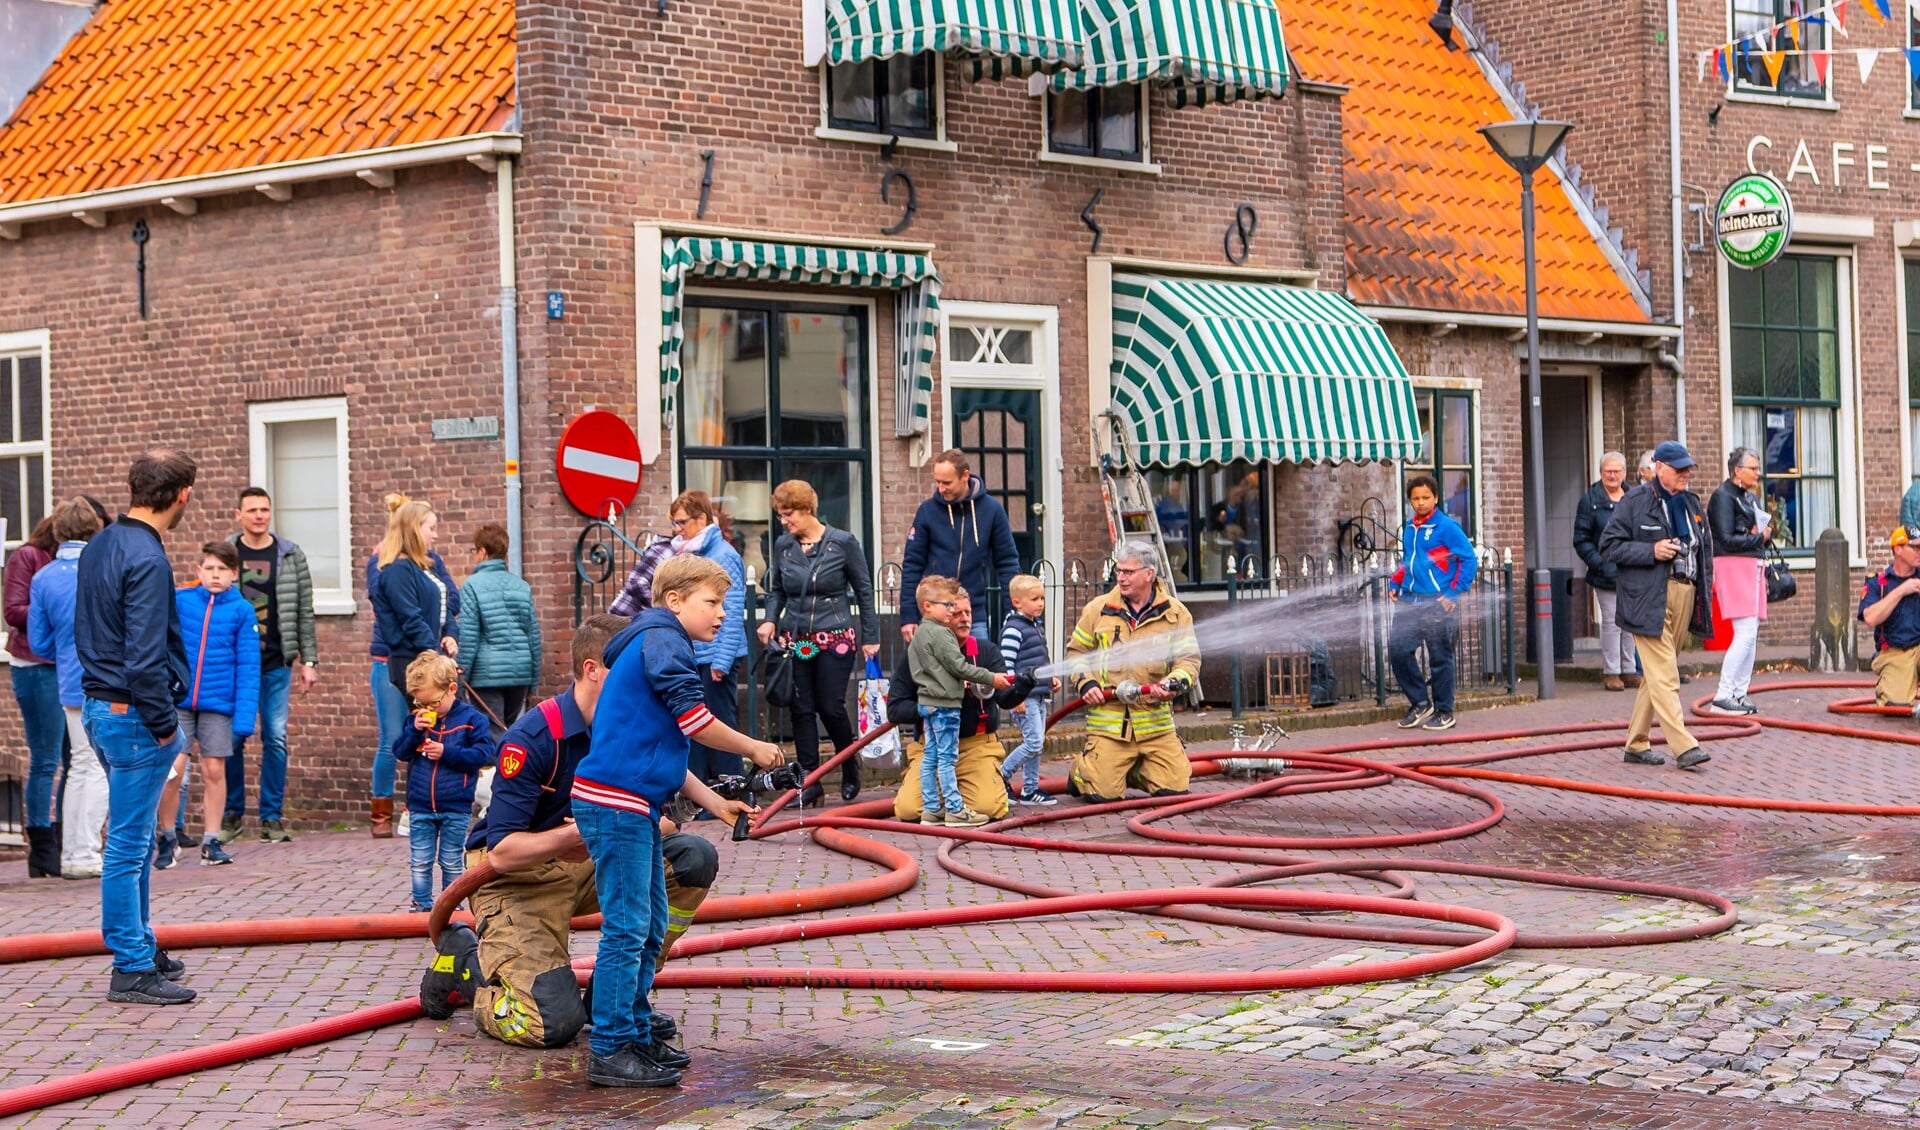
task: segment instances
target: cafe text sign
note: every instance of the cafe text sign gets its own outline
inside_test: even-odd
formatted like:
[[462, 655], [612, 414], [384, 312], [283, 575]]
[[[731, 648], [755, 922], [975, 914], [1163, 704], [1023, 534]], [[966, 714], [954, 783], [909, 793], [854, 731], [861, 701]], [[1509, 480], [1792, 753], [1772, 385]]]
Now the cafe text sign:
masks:
[[1746, 145], [1747, 171], [1770, 175], [1790, 189], [1798, 183], [1827, 187], [1859, 187], [1879, 191], [1890, 191], [1889, 170], [1898, 166], [1920, 175], [1920, 161], [1895, 163], [1890, 145], [1872, 143], [1860, 144], [1843, 141], [1809, 143], [1804, 137], [1791, 144], [1755, 134]]

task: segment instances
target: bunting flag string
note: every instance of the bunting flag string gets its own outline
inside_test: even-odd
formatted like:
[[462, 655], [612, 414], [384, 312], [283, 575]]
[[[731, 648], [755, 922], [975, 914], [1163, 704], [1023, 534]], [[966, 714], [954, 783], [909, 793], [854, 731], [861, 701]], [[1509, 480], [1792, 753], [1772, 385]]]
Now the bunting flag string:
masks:
[[1858, 61], [1860, 80], [1863, 84], [1867, 82], [1872, 68], [1878, 57], [1878, 51], [1862, 51], [1855, 54]]
[[[1737, 75], [1752, 75], [1756, 56], [1772, 85], [1778, 85], [1788, 58], [1808, 58], [1815, 77], [1824, 85], [1829, 79], [1834, 54], [1850, 54], [1855, 57], [1861, 83], [1867, 82], [1881, 51], [1901, 51], [1906, 57], [1910, 80], [1920, 84], [1920, 48], [1835, 48], [1812, 30], [1831, 28], [1844, 38], [1851, 38], [1847, 23], [1847, 7], [1856, 0], [1834, 0], [1812, 11], [1802, 10], [1802, 0], [1793, 0], [1786, 19], [1696, 55], [1696, 81], [1704, 81], [1709, 74], [1724, 84]], [[1857, 0], [1878, 23], [1884, 23], [1892, 17], [1893, 0]], [[1907, 0], [1904, 6], [1910, 19], [1920, 23], [1920, 0]]]

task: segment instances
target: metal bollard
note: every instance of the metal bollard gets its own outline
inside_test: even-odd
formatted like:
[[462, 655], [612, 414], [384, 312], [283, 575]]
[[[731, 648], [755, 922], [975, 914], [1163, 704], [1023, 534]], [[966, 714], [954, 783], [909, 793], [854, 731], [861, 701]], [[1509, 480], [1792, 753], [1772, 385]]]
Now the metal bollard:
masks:
[[1809, 667], [1815, 671], [1856, 671], [1858, 666], [1854, 645], [1852, 590], [1848, 566], [1849, 547], [1845, 535], [1838, 528], [1829, 528], [1820, 534], [1815, 545], [1815, 605], [1811, 628]]

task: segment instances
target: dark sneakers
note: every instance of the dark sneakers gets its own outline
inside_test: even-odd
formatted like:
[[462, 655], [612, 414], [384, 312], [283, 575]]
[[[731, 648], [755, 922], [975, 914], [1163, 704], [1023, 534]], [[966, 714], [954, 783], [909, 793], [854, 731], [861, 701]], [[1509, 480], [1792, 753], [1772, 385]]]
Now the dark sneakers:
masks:
[[217, 836], [207, 836], [201, 846], [200, 859], [202, 866], [213, 866], [230, 864], [234, 862], [233, 857], [224, 850]]
[[1649, 749], [1645, 750], [1629, 750], [1624, 751], [1624, 761], [1628, 763], [1657, 766], [1665, 764], [1665, 757]]
[[1424, 704], [1410, 707], [1406, 714], [1397, 722], [1398, 727], [1404, 729], [1411, 729], [1417, 727], [1434, 713], [1431, 704]]
[[238, 837], [242, 829], [243, 821], [243, 816], [229, 813], [223, 815], [218, 838], [223, 844], [231, 842]]
[[186, 973], [186, 967], [184, 963], [176, 959], [171, 958], [164, 950], [156, 947], [154, 959], [156, 971], [169, 981], [180, 981]]
[[292, 837], [287, 833], [281, 820], [265, 820], [261, 823], [260, 838], [263, 842], [275, 843], [291, 842]]
[[639, 1057], [669, 1070], [682, 1071], [691, 1063], [691, 1057], [687, 1052], [674, 1048], [669, 1044], [653, 1042], [645, 1044], [635, 1044], [628, 1045]]
[[608, 1057], [591, 1052], [586, 1075], [590, 1083], [602, 1086], [631, 1087], [668, 1087], [677, 1085], [682, 1077], [678, 1070], [665, 1067], [637, 1054], [633, 1045], [626, 1045]]
[[1450, 729], [1455, 725], [1455, 716], [1450, 712], [1436, 712], [1427, 719], [1422, 728], [1431, 731], [1442, 731]]
[[197, 995], [194, 990], [172, 983], [158, 969], [139, 972], [113, 972], [107, 997], [110, 1002], [154, 1005], [176, 1005], [191, 1002]]
[[676, 1039], [679, 1035], [676, 1022], [670, 1017], [656, 1011], [650, 1014], [650, 1040], [656, 1044], [664, 1044]]
[[1676, 766], [1683, 770], [1693, 770], [1706, 763], [1710, 760], [1710, 756], [1697, 746], [1676, 756]]
[[153, 866], [156, 870], [170, 869], [177, 861], [178, 843], [173, 832], [169, 831], [156, 836], [156, 848]]

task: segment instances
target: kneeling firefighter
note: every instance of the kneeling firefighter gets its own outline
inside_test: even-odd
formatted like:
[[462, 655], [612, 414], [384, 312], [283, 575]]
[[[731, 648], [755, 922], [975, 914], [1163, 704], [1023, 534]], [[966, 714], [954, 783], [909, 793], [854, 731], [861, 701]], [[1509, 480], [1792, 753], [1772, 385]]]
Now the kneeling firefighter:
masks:
[[[572, 646], [572, 686], [516, 721], [502, 740], [489, 808], [476, 823], [467, 843], [469, 870], [488, 858], [501, 874], [469, 897], [478, 930], [451, 923], [441, 933], [437, 956], [422, 981], [421, 1000], [428, 1015], [441, 1020], [471, 1002], [477, 1029], [506, 1043], [530, 1047], [567, 1045], [590, 1020], [591, 981], [583, 995], [570, 964], [570, 919], [599, 912], [593, 865], [569, 813], [574, 770], [590, 748], [591, 724], [606, 672], [602, 657], [607, 641], [628, 624], [625, 617], [599, 614], [577, 628]], [[660, 962], [690, 926], [717, 873], [718, 853], [706, 839], [672, 829], [662, 842], [670, 920]], [[685, 795], [729, 824], [751, 806], [722, 799], [689, 775]], [[667, 1042], [678, 1036], [673, 1019], [654, 1012], [652, 1041]]]
[[[1000, 769], [1008, 753], [997, 735], [1000, 721], [996, 706], [1010, 708], [1025, 701], [1035, 683], [1032, 672], [1017, 673], [1012, 687], [984, 698], [979, 687], [967, 684], [961, 706], [959, 751], [955, 769], [962, 801], [966, 807], [998, 821], [1008, 814], [1011, 802]], [[889, 684], [888, 717], [909, 737], [921, 723], [918, 713], [918, 691], [907, 657], [903, 654]], [[919, 762], [925, 751], [920, 741], [907, 741], [905, 745], [903, 776], [893, 803], [896, 819], [918, 821], [923, 811]], [[992, 671], [1004, 670], [1004, 660], [996, 643], [971, 636], [971, 602], [956, 605], [953, 627], [969, 662]]]
[[1091, 801], [1121, 800], [1129, 786], [1160, 797], [1188, 791], [1192, 769], [1175, 727], [1171, 701], [1186, 694], [1199, 680], [1200, 658], [1190, 610], [1168, 592], [1157, 576], [1157, 555], [1149, 544], [1125, 540], [1115, 551], [1115, 589], [1084, 607], [1066, 649], [1069, 677], [1087, 705], [1085, 749], [1073, 758], [1068, 791]]

